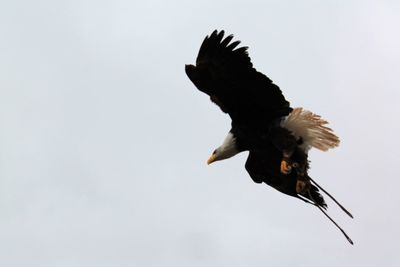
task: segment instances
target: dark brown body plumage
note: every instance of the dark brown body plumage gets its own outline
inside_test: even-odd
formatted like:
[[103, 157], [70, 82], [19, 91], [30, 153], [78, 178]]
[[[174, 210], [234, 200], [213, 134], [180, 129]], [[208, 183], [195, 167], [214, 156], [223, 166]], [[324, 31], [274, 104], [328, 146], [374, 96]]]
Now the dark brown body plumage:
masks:
[[[245, 167], [254, 182], [259, 183], [263, 182], [279, 191], [283, 193], [303, 200], [305, 198], [323, 208], [326, 208], [327, 206], [317, 187], [312, 184], [310, 186], [309, 191], [301, 192], [297, 192], [296, 188], [298, 179], [298, 174], [295, 170], [288, 174], [283, 174], [280, 170], [280, 151], [271, 145], [270, 149], [259, 151], [250, 151], [246, 162]], [[307, 159], [298, 159], [306, 156], [303, 151], [297, 150], [293, 156], [294, 159], [304, 160], [307, 161]]]

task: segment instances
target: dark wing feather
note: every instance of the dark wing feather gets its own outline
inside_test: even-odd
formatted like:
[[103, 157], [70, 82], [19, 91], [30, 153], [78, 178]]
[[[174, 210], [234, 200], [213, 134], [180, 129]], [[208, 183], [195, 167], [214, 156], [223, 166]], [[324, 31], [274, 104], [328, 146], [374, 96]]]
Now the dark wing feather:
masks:
[[264, 124], [273, 119], [289, 114], [291, 110], [280, 89], [266, 76], [254, 69], [247, 51], [247, 47], [242, 47], [236, 48], [240, 43], [240, 41], [231, 42], [233, 38], [232, 34], [224, 39], [224, 31], [214, 31], [211, 35], [206, 37], [201, 45], [195, 66], [190, 65], [186, 67], [186, 73], [199, 90], [209, 95], [212, 101], [219, 105], [222, 110], [230, 115], [233, 120], [245, 122], [249, 124], [263, 122]]

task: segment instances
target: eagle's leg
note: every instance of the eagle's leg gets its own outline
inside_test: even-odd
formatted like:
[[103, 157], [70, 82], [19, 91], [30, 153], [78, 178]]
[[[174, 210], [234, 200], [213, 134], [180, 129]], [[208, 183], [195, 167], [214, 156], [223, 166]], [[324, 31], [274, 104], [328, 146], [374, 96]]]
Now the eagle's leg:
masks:
[[281, 161], [280, 169], [281, 173], [286, 174], [290, 174], [292, 170], [292, 167], [294, 167], [291, 158], [292, 153], [284, 151], [283, 153], [283, 157]]
[[275, 127], [270, 130], [271, 138], [273, 143], [282, 153], [282, 158], [280, 166], [280, 172], [287, 175], [287, 174], [291, 173], [292, 169], [292, 165], [294, 161], [292, 158], [293, 153], [295, 152], [297, 145], [297, 140], [288, 129], [281, 127]]
[[297, 179], [296, 186], [296, 192], [299, 194], [307, 192], [311, 187], [311, 182], [308, 180]]
[[303, 193], [308, 191], [311, 187], [311, 182], [307, 174], [308, 166], [309, 168], [308, 161], [308, 154], [299, 148], [296, 148], [295, 152], [292, 156], [292, 160], [296, 161], [292, 164], [292, 165], [296, 172], [297, 173], [296, 190], [297, 193]]

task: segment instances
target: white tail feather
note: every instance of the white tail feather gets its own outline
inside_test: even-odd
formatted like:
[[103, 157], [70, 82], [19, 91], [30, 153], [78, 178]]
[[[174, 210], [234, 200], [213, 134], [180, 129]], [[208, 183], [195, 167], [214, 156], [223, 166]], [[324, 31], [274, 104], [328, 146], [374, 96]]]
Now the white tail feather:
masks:
[[340, 142], [339, 138], [334, 134], [333, 130], [327, 127], [328, 122], [322, 118], [318, 115], [306, 110], [302, 108], [295, 108], [286, 118], [281, 124], [281, 126], [286, 128], [294, 134], [296, 138], [300, 138], [303, 140], [303, 144], [301, 146], [306, 152], [312, 147], [316, 148], [323, 151], [327, 151], [327, 150], [338, 146]]

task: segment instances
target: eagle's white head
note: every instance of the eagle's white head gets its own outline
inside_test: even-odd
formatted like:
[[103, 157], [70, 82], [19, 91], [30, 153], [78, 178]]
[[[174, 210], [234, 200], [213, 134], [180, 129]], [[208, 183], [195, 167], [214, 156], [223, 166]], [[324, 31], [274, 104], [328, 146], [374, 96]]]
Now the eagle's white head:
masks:
[[213, 151], [212, 155], [211, 155], [207, 161], [207, 164], [211, 164], [212, 162], [227, 159], [241, 152], [237, 147], [236, 141], [236, 137], [230, 131], [223, 142], [223, 144]]

